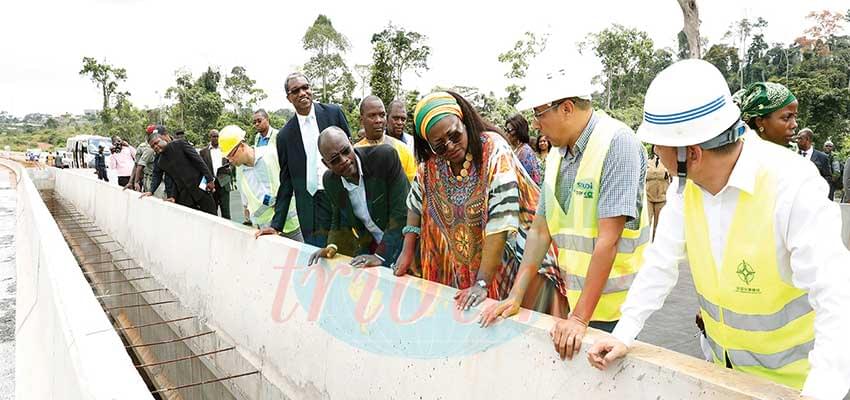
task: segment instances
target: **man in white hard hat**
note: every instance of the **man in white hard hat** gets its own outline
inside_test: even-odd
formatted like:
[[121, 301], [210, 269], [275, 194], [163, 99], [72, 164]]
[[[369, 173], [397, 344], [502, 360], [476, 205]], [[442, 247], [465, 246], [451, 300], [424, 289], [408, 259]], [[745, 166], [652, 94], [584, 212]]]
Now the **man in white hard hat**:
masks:
[[[276, 194], [280, 186], [279, 181], [280, 170], [276, 150], [273, 146], [265, 146], [253, 147], [244, 142], [245, 132], [239, 127], [232, 124], [223, 128], [219, 133], [218, 143], [222, 153], [231, 164], [236, 167], [236, 174], [237, 186], [240, 192], [243, 206], [247, 211], [247, 217], [252, 225], [260, 229], [270, 226], [275, 212]], [[292, 202], [284, 225], [280, 235], [303, 243], [295, 202]]]
[[708, 343], [716, 364], [802, 390], [803, 395], [821, 399], [842, 399], [850, 387], [850, 348], [844, 339], [850, 328], [850, 267], [850, 254], [840, 240], [841, 218], [838, 206], [826, 200], [827, 186], [811, 163], [784, 148], [762, 140], [742, 139], [745, 128], [720, 71], [703, 60], [685, 60], [668, 67], [655, 78], [646, 94], [644, 120], [637, 133], [642, 140], [654, 145], [664, 165], [679, 178], [670, 188], [655, 239], [645, 253], [644, 262], [622, 308], [622, 316], [612, 336], [597, 341], [587, 353], [590, 364], [602, 370], [624, 355], [652, 312], [659, 309], [677, 281], [679, 264], [686, 259], [690, 265]]
[[487, 310], [481, 319], [485, 326], [495, 317], [505, 317], [517, 311], [519, 305], [513, 299], [522, 299], [529, 279], [540, 265], [552, 241], [558, 246], [558, 263], [567, 285], [567, 297], [572, 310], [567, 319], [559, 319], [551, 332], [554, 344], [561, 358], [571, 358], [579, 349], [588, 325], [610, 332], [619, 318], [619, 310], [640, 263], [643, 250], [651, 236], [647, 214], [644, 186], [647, 163], [646, 151], [628, 126], [591, 107], [590, 97], [592, 90], [589, 79], [580, 79], [562, 70], [542, 77], [531, 85], [520, 108], [534, 110], [534, 125], [556, 148], [548, 153], [544, 183], [535, 219], [529, 233], [520, 272], [508, 299], [493, 310]]

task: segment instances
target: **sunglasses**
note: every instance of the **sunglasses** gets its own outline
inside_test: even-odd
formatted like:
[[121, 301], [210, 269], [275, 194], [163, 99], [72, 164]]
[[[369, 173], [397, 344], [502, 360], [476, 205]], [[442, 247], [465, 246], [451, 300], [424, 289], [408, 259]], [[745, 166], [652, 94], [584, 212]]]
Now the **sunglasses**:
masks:
[[433, 146], [429, 142], [429, 146], [433, 153], [442, 156], [447, 152], [448, 143], [450, 142], [457, 146], [460, 144], [461, 136], [461, 132], [456, 130], [448, 134], [445, 140]]
[[301, 93], [299, 92], [303, 91], [308, 91], [310, 90], [310, 86], [309, 84], [305, 84], [299, 87], [293, 88], [288, 92], [289, 95]]
[[328, 160], [326, 160], [327, 163], [332, 166], [336, 166], [337, 165], [342, 161], [343, 157], [348, 156], [351, 152], [352, 151], [350, 146], [346, 146], [338, 152]]

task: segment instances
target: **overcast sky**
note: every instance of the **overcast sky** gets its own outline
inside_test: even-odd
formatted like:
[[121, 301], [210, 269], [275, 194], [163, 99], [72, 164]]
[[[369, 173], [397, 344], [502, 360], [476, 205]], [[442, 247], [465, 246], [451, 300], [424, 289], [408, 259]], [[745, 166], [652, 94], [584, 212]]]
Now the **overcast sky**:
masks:
[[[682, 28], [682, 14], [675, 0], [627, 1], [623, 0], [474, 2], [468, 1], [379, 1], [323, 0], [319, 1], [119, 0], [5, 0], [0, 4], [2, 49], [0, 60], [0, 110], [19, 116], [32, 112], [59, 113], [101, 108], [100, 94], [92, 82], [78, 74], [83, 56], [90, 56], [127, 69], [129, 78], [122, 86], [137, 106], [156, 107], [164, 90], [174, 84], [174, 71], [186, 68], [196, 76], [212, 64], [224, 72], [236, 65], [246, 66], [247, 72], [269, 96], [261, 105], [272, 110], [290, 106], [283, 93], [283, 78], [309, 57], [300, 45], [303, 34], [319, 13], [326, 14], [353, 45], [346, 57], [349, 65], [371, 63], [371, 35], [383, 29], [389, 22], [426, 35], [432, 50], [428, 70], [420, 78], [413, 74], [405, 76], [404, 87], [425, 91], [436, 85], [467, 85], [503, 94], [505, 66], [497, 62], [497, 55], [510, 47], [526, 31], [552, 34], [545, 58], [583, 66], [585, 73], [597, 73], [599, 66], [594, 59], [577, 55], [576, 44], [588, 34], [617, 23], [647, 31], [658, 47], [676, 48], [676, 35]], [[791, 42], [808, 24], [804, 15], [815, 10], [847, 11], [848, 0], [771, 1], [767, 0], [701, 0], [699, 4], [702, 23], [701, 34], [712, 43], [719, 42], [733, 20], [763, 16], [769, 23], [766, 35], [769, 42]]]

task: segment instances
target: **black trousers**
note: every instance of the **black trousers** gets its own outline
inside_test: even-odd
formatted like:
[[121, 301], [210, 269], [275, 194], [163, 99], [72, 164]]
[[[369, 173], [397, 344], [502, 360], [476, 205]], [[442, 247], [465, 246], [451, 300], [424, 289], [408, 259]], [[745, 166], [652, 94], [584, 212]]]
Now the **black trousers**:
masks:
[[98, 179], [104, 181], [109, 182], [106, 169], [104, 168], [96, 168], [96, 171]]
[[188, 188], [182, 187], [177, 193], [176, 203], [184, 206], [202, 211], [213, 215], [217, 215], [216, 205], [211, 193], [205, 191], [198, 188]]
[[230, 192], [222, 190], [222, 189], [216, 180], [215, 185], [216, 191], [212, 194], [217, 208], [220, 212], [221, 217], [229, 220], [231, 219], [230, 210]]
[[129, 182], [130, 176], [119, 176], [118, 179], [118, 185], [122, 187], [125, 187]]
[[318, 190], [313, 197], [313, 225], [313, 229], [309, 231], [304, 229], [303, 224], [301, 228], [305, 243], [321, 248], [325, 247], [327, 243], [327, 238], [331, 223], [331, 207], [329, 198], [324, 190]]

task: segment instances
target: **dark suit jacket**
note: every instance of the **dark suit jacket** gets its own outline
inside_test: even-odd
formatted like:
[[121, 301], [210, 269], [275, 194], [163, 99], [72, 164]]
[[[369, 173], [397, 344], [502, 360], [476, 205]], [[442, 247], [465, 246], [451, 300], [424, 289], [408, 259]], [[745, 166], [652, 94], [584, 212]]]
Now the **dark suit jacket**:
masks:
[[[358, 147], [354, 149], [360, 160], [365, 188], [367, 206], [371, 219], [385, 234], [374, 253], [380, 255], [389, 263], [394, 263], [402, 249], [402, 228], [406, 225], [407, 212], [406, 201], [410, 186], [395, 149], [390, 144], [366, 147]], [[324, 187], [332, 203], [331, 231], [329, 232], [328, 243], [336, 244], [342, 254], [353, 256], [364, 254], [372, 254], [370, 247], [374, 239], [362, 222], [354, 213], [347, 191], [341, 181], [341, 177], [328, 170], [323, 177]]]
[[228, 160], [223, 155], [222, 159], [221, 166], [217, 171], [213, 171], [213, 163], [211, 157], [210, 145], [200, 150], [199, 154], [209, 170], [215, 173], [216, 183], [216, 189], [228, 192], [231, 190], [232, 184], [235, 180], [235, 169], [231, 167]]
[[[196, 200], [201, 196], [206, 195], [205, 191], [198, 188], [202, 177], [206, 178], [208, 182], [214, 179], [211, 173], [198, 153], [186, 140], [177, 139], [167, 144], [160, 154], [158, 161], [154, 163], [154, 173], [152, 187], [157, 187], [161, 178], [163, 171], [171, 177], [178, 193], [190, 196]], [[176, 193], [167, 193], [168, 197], [176, 197]]]
[[813, 152], [811, 160], [816, 166], [820, 174], [828, 183], [832, 183], [832, 167], [828, 156], [824, 153], [812, 148]]
[[[279, 132], [276, 140], [278, 159], [280, 166], [280, 185], [276, 200], [275, 213], [271, 226], [278, 231], [282, 230], [288, 211], [293, 194], [296, 199], [296, 207], [302, 233], [305, 238], [312, 236], [314, 231], [313, 196], [307, 192], [306, 183], [307, 165], [303, 142], [297, 115], [294, 115]], [[330, 126], [338, 126], [350, 136], [349, 126], [339, 106], [314, 102], [315, 112], [319, 133]]]

